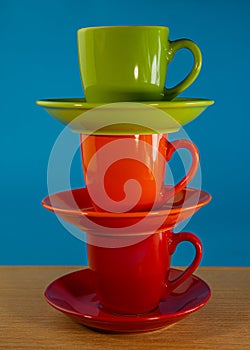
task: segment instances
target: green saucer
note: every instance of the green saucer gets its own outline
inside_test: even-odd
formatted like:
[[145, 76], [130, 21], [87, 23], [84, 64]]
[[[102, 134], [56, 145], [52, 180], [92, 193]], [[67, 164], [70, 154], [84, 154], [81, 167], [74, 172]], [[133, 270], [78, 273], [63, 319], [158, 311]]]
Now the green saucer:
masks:
[[69, 127], [72, 131], [85, 134], [95, 134], [106, 135], [111, 134], [122, 135], [137, 134], [160, 133], [167, 133], [176, 131], [196, 118], [209, 106], [213, 104], [213, 100], [190, 98], [177, 98], [172, 101], [136, 102], [126, 102], [106, 104], [92, 103], [87, 103], [84, 98], [65, 98], [63, 99], [53, 99], [37, 100], [37, 105], [44, 107], [47, 112], [56, 119]]

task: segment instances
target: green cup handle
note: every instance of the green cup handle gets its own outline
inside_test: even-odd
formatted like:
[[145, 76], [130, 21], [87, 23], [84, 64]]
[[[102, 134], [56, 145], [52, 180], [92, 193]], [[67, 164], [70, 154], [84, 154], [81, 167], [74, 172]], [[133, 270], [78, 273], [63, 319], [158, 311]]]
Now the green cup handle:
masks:
[[165, 88], [164, 91], [164, 98], [167, 100], [171, 100], [186, 89], [189, 86], [194, 82], [198, 75], [201, 69], [202, 63], [202, 57], [201, 52], [198, 46], [192, 41], [188, 39], [181, 39], [174, 41], [170, 41], [170, 49], [167, 56], [168, 64], [172, 60], [177, 51], [184, 48], [189, 50], [193, 53], [194, 61], [193, 66], [189, 74], [179, 83], [175, 86], [171, 88]]

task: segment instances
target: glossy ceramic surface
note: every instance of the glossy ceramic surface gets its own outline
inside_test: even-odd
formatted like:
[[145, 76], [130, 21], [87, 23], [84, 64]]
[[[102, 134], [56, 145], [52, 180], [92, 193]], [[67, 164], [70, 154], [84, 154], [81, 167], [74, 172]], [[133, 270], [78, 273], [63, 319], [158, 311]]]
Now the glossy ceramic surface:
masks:
[[[189, 98], [177, 98], [170, 102], [166, 101], [144, 102], [140, 104], [142, 109], [142, 117], [137, 121], [135, 120], [132, 112], [120, 123], [115, 124], [113, 118], [109, 125], [103, 125], [103, 104], [97, 103], [87, 103], [84, 98], [75, 98], [69, 99], [64, 99], [48, 99], [36, 101], [38, 105], [45, 108], [48, 113], [60, 122], [68, 126], [75, 132], [87, 134], [93, 133], [103, 135], [120, 135], [160, 133], [167, 133], [176, 131], [182, 126], [187, 124], [199, 116], [206, 108], [215, 102], [212, 100]], [[148, 117], [144, 119], [144, 113], [143, 109], [146, 105], [147, 114], [150, 111], [147, 109], [151, 107], [150, 113], [152, 114], [152, 118]], [[90, 115], [88, 113], [94, 109], [97, 113]], [[153, 108], [159, 110], [153, 112]], [[101, 107], [100, 112], [96, 109]], [[136, 112], [138, 116], [138, 105]], [[172, 123], [170, 119], [174, 119]]]
[[[197, 170], [199, 163], [199, 153], [197, 148], [190, 140], [176, 140], [171, 143], [167, 141], [168, 135], [156, 134], [146, 135], [108, 136], [100, 135], [81, 135], [81, 151], [85, 182], [89, 194], [94, 208], [98, 211], [118, 212], [137, 211], [148, 211], [162, 206], [165, 202], [183, 189], [193, 178]], [[187, 149], [191, 155], [191, 165], [181, 180], [173, 187], [168, 188], [163, 185], [166, 178], [166, 162], [170, 161], [174, 152], [182, 148]]]
[[[153, 312], [140, 316], [120, 316], [106, 312], [101, 306], [95, 290], [93, 273], [89, 269], [85, 269], [71, 273], [61, 277], [50, 284], [45, 291], [45, 298], [49, 304], [75, 321], [90, 328], [104, 332], [125, 333], [134, 333], [154, 331], [170, 325], [179, 321], [204, 306], [210, 298], [211, 294], [209, 286], [199, 278], [193, 275], [188, 278], [184, 283], [173, 292], [164, 300], [160, 302], [158, 306]], [[180, 271], [176, 269], [170, 269], [170, 278], [174, 279], [179, 275]]]
[[[87, 102], [109, 102], [136, 101], [145, 101], [166, 99], [171, 100], [187, 88], [197, 77], [201, 69], [202, 59], [201, 53], [197, 45], [190, 40], [184, 39], [173, 41], [168, 41], [169, 30], [167, 27], [155, 26], [121, 26], [117, 27], [103, 27], [83, 28], [78, 31], [78, 45], [79, 63], [83, 86]], [[164, 87], [166, 79], [168, 65], [172, 60], [177, 51], [184, 48], [192, 52], [194, 60], [193, 66], [189, 74], [178, 84], [174, 87], [168, 89]]]
[[115, 213], [97, 212], [93, 209], [91, 201], [86, 188], [71, 190], [53, 194], [47, 197], [42, 201], [42, 205], [47, 209], [55, 212], [62, 219], [76, 226], [83, 231], [92, 232], [97, 232], [103, 235], [109, 235], [117, 232], [126, 234], [138, 234], [160, 230], [168, 228], [172, 228], [182, 221], [190, 217], [202, 207], [210, 202], [211, 198], [210, 194], [199, 190], [188, 188], [185, 189], [175, 196], [174, 201], [167, 202], [158, 210], [147, 212]]
[[[112, 313], [127, 315], [138, 315], [150, 312], [155, 309], [161, 300], [162, 300], [186, 280], [197, 269], [202, 257], [202, 245], [198, 237], [191, 233], [187, 232], [183, 232], [175, 234], [170, 230], [151, 234], [147, 236], [136, 237], [126, 236], [106, 237], [100, 241], [99, 235], [87, 234], [86, 240], [87, 242], [89, 267], [93, 271], [97, 295], [104, 309]], [[191, 243], [195, 249], [195, 253], [193, 261], [180, 276], [173, 280], [170, 280], [168, 275], [171, 262], [171, 258], [178, 245], [185, 241]]]

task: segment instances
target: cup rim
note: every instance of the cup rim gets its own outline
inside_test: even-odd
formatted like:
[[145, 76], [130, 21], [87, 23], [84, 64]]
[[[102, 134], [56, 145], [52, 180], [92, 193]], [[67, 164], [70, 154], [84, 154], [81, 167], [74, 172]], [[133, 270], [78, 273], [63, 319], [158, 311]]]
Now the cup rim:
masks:
[[169, 27], [165, 26], [151, 25], [121, 25], [117, 26], [114, 25], [110, 26], [95, 26], [80, 28], [77, 31], [77, 33], [84, 32], [91, 30], [110, 29], [136, 29], [134, 28], [141, 29], [164, 29], [169, 31]]

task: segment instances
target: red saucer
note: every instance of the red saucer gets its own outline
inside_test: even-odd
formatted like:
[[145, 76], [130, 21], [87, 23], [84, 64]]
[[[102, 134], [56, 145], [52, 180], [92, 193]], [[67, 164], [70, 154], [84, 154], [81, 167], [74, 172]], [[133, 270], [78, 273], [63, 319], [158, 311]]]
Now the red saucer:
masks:
[[[209, 286], [201, 279], [193, 275], [187, 279], [184, 283], [168, 296], [164, 301], [160, 302], [158, 308], [153, 312], [144, 315], [130, 316], [126, 316], [111, 314], [102, 309], [94, 289], [94, 281], [92, 271], [88, 269], [83, 269], [63, 276], [51, 283], [47, 288], [45, 292], [45, 298], [50, 305], [67, 315], [76, 322], [93, 329], [107, 332], [120, 333], [136, 333], [153, 331], [170, 325], [179, 321], [188, 315], [204, 306], [210, 298], [211, 294]], [[181, 271], [176, 269], [171, 269], [169, 278], [174, 279]]]
[[112, 234], [112, 229], [116, 229], [114, 233], [134, 234], [141, 233], [153, 232], [164, 229], [170, 229], [176, 226], [177, 223], [187, 219], [205, 205], [211, 200], [211, 195], [205, 192], [196, 189], [188, 188], [184, 189], [175, 196], [174, 201], [167, 202], [159, 209], [147, 212], [130, 212], [120, 213], [98, 212], [93, 209], [86, 187], [57, 193], [51, 195], [47, 197], [42, 201], [42, 205], [47, 209], [53, 211], [62, 219], [76, 226], [82, 230], [88, 232], [96, 232], [104, 234]]

